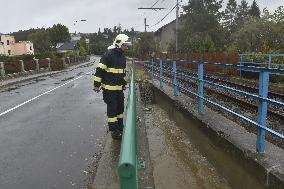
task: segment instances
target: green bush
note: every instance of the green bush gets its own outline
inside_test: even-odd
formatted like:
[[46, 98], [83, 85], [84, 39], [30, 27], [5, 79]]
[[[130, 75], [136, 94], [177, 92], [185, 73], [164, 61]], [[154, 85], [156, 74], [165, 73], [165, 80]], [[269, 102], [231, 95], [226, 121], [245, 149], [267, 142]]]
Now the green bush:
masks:
[[54, 53], [52, 52], [46, 52], [44, 53], [40, 53], [35, 55], [35, 58], [38, 59], [53, 58], [54, 57]]
[[18, 62], [19, 60], [28, 61], [33, 60], [34, 56], [35, 55], [29, 55], [13, 56], [6, 56], [0, 55], [0, 62]]
[[65, 56], [63, 57], [68, 58], [66, 57], [72, 58], [78, 55], [77, 54], [75, 51], [69, 51], [63, 55]]

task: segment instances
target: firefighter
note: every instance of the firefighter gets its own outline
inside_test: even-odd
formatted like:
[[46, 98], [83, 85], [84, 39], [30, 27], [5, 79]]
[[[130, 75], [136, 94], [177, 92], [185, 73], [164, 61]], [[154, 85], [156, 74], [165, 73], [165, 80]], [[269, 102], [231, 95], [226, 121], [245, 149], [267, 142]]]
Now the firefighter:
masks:
[[126, 66], [126, 58], [124, 54], [130, 44], [128, 41], [129, 37], [124, 34], [120, 34], [116, 36], [113, 45], [109, 46], [107, 51], [101, 58], [97, 68], [95, 74], [93, 74], [94, 86], [94, 91], [99, 92], [102, 88], [103, 92], [103, 101], [107, 104], [107, 108], [108, 124], [109, 130], [113, 139], [121, 139], [123, 130], [124, 97], [123, 91], [126, 85], [126, 79], [125, 81], [126, 74], [125, 70]]

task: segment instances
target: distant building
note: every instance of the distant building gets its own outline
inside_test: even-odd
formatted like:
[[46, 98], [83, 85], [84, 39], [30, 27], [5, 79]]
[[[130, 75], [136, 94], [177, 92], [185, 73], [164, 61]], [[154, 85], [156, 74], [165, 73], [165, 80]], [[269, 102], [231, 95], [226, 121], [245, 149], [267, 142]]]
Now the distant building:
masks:
[[12, 46], [13, 48], [12, 52], [13, 54], [14, 55], [33, 55], [34, 53], [33, 43], [29, 41], [18, 41], [20, 42], [16, 43]]
[[[165, 25], [160, 28], [154, 33], [155, 39], [155, 40], [159, 42], [160, 50], [162, 52], [168, 51], [167, 50], [167, 48], [170, 44], [175, 46], [176, 27], [176, 20], [173, 20], [173, 21]], [[182, 23], [184, 19], [184, 17], [180, 17], [179, 20], [179, 28], [183, 27], [182, 26]]]
[[56, 48], [57, 49], [63, 45], [65, 43], [57, 43]]
[[0, 53], [1, 55], [12, 56], [13, 54], [12, 49], [13, 49], [12, 45], [15, 44], [15, 40], [14, 36], [6, 35], [2, 35], [4, 34], [0, 35]]
[[29, 41], [21, 41], [18, 43], [15, 42], [15, 40], [14, 36], [1, 34], [3, 35], [0, 35], [0, 55], [13, 56], [19, 55], [34, 54], [34, 52], [33, 43]]
[[80, 33], [75, 33], [71, 34], [71, 41], [78, 41], [82, 38]]
[[74, 51], [76, 50], [76, 46], [78, 42], [79, 41], [69, 41], [71, 42], [67, 42], [62, 45], [58, 48], [57, 47], [57, 52], [61, 53], [65, 53], [69, 51]]

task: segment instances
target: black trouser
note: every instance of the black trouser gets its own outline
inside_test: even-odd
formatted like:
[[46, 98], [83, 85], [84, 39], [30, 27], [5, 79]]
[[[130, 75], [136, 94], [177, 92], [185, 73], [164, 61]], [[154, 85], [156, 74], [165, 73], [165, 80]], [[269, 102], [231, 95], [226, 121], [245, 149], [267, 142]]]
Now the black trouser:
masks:
[[123, 91], [117, 91], [103, 90], [103, 99], [104, 101], [107, 105], [108, 126], [110, 131], [119, 130], [123, 131], [123, 122], [124, 104], [124, 95]]

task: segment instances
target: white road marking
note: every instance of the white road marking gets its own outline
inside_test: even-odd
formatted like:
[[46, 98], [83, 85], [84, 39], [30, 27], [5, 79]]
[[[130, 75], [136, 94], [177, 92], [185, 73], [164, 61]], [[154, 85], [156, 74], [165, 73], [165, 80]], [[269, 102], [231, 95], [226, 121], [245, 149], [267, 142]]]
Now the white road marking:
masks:
[[28, 100], [16, 106], [5, 111], [1, 113], [0, 112], [0, 117], [20, 107], [34, 100], [35, 100], [40, 97], [49, 93], [53, 91], [70, 83], [81, 78], [82, 77], [89, 74], [93, 72], [94, 71], [91, 71], [87, 73], [71, 80], [61, 85], [54, 88], [43, 93]]

